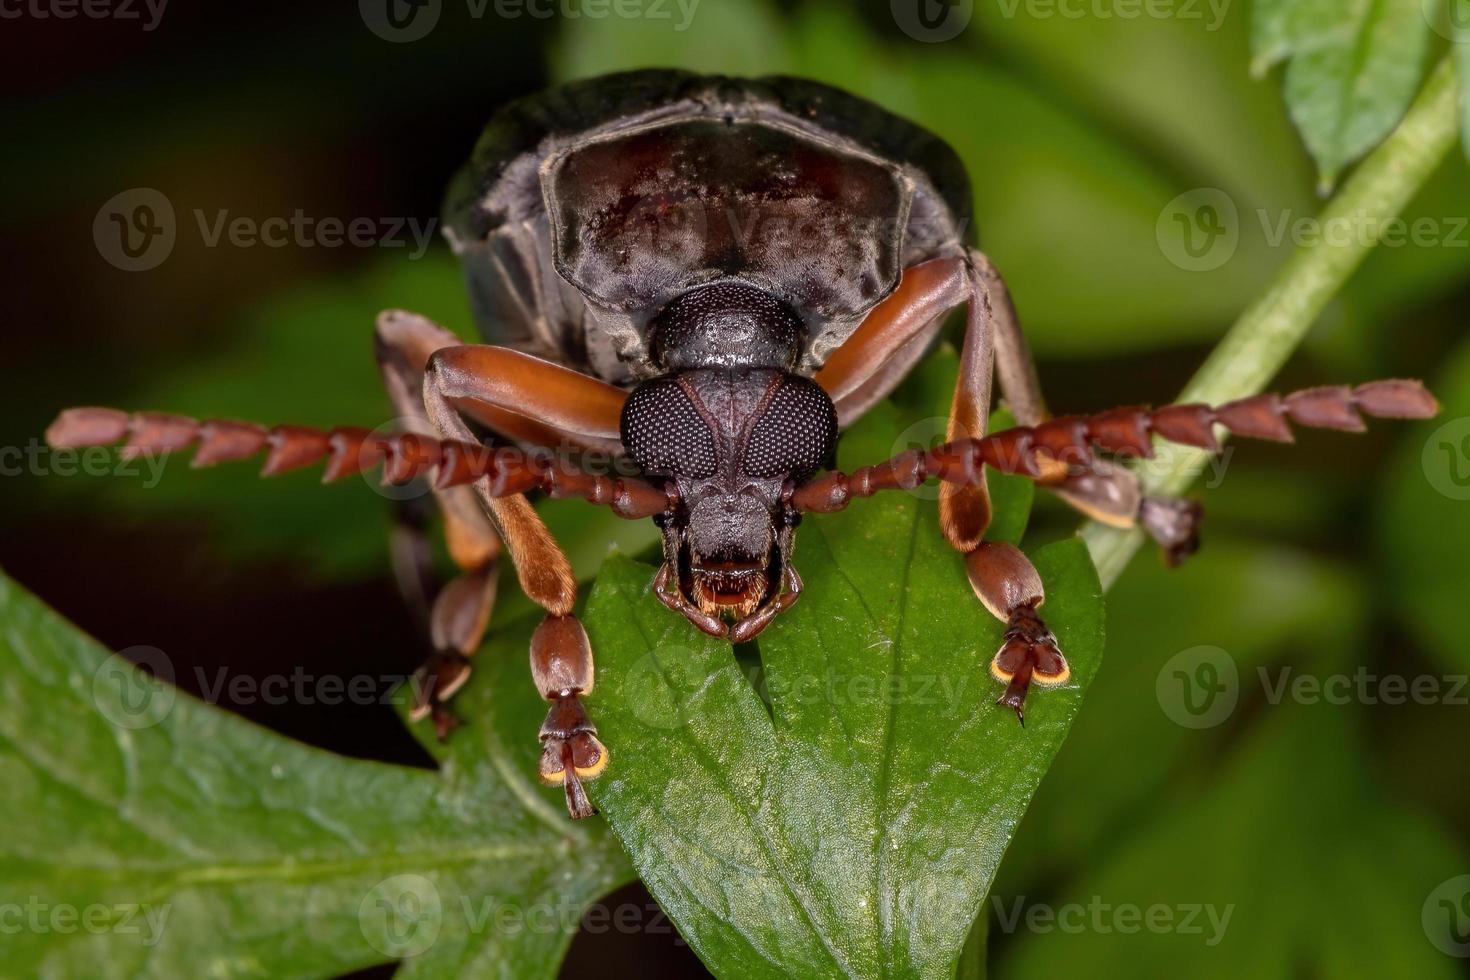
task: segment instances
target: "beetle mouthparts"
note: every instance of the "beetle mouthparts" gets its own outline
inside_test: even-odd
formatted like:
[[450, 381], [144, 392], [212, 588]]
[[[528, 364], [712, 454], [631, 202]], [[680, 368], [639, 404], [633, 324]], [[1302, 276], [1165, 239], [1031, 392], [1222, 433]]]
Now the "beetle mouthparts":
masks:
[[691, 598], [702, 611], [711, 616], [728, 615], [739, 621], [752, 613], [763, 603], [769, 584], [769, 578], [765, 568], [757, 565], [724, 564], [691, 569]]

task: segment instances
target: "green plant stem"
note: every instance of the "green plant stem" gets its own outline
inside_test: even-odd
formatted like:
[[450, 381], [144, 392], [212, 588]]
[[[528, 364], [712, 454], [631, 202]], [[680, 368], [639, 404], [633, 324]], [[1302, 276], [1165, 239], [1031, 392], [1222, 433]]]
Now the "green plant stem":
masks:
[[[1320, 313], [1366, 257], [1389, 222], [1395, 219], [1455, 143], [1459, 120], [1454, 66], [1448, 57], [1440, 63], [1396, 130], [1368, 157], [1319, 215], [1323, 226], [1347, 230], [1298, 249], [1284, 265], [1265, 294], [1240, 316], [1179, 396], [1179, 401], [1217, 404], [1259, 393], [1301, 342]], [[1209, 453], [1169, 444], [1160, 447], [1157, 455], [1140, 474], [1145, 492], [1150, 495], [1176, 495], [1184, 492], [1205, 466]], [[1141, 529], [1121, 530], [1089, 521], [1080, 532], [1089, 548], [1105, 589], [1111, 586], [1144, 541]]]

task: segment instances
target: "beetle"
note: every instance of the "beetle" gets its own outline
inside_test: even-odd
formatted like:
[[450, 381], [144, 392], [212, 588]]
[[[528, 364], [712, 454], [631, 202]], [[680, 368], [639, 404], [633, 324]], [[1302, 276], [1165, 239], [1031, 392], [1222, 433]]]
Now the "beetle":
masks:
[[[1428, 418], [1438, 406], [1417, 381], [1390, 381], [1244, 399], [1227, 405], [1119, 409], [1084, 418], [1049, 416], [1005, 280], [973, 242], [968, 177], [955, 152], [937, 136], [864, 100], [816, 82], [784, 77], [744, 80], [653, 69], [575, 82], [508, 105], [493, 118], [447, 196], [444, 233], [460, 261], [484, 345], [465, 345], [446, 329], [410, 312], [386, 311], [376, 321], [376, 355], [395, 410], [432, 430], [380, 435], [356, 428], [320, 430], [91, 408], [65, 410], [47, 432], [56, 447], [125, 443], [126, 455], [196, 447], [195, 466], [267, 452], [267, 476], [324, 459], [329, 481], [380, 464], [391, 483], [429, 475], [459, 576], [436, 592], [428, 622], [436, 653], [419, 672], [412, 717], [432, 715], [441, 738], [457, 723], [445, 703], [464, 682], [491, 615], [498, 558], [509, 555], [525, 593], [547, 612], [530, 641], [531, 676], [550, 709], [541, 730], [540, 778], [563, 788], [572, 818], [594, 813], [582, 783], [602, 773], [610, 757], [581, 701], [594, 687], [593, 651], [574, 610], [578, 587], [568, 561], [525, 495], [582, 496], [629, 518], [654, 518], [662, 534], [663, 561], [652, 586], [659, 600], [703, 632], [738, 643], [752, 639], [801, 596], [802, 581], [790, 558], [802, 513], [835, 511], [856, 498], [939, 479], [942, 534], [963, 557], [975, 595], [1007, 628], [989, 669], [1020, 719], [1029, 687], [1065, 684], [1070, 667], [1040, 613], [1044, 583], [1019, 548], [983, 539], [991, 514], [984, 469], [1029, 475], [1088, 516], [1119, 526], [1143, 525], [1172, 564], [1195, 550], [1201, 510], [1194, 501], [1146, 496], [1118, 457], [1150, 455], [1154, 436], [1214, 451], [1217, 431], [1289, 441], [1289, 422], [1358, 432], [1363, 415]], [[887, 395], [932, 344], [950, 311], [966, 306], [965, 332], [945, 444], [844, 474], [830, 469], [839, 432]], [[1020, 426], [988, 433], [993, 377]], [[617, 474], [593, 473], [577, 459], [603, 452], [624, 464]]]

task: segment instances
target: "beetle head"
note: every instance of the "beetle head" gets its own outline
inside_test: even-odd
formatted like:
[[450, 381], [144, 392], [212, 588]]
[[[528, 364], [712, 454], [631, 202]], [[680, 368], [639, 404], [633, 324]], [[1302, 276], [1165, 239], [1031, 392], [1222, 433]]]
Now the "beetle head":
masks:
[[666, 565], [683, 598], [704, 617], [742, 621], [776, 599], [788, 581], [789, 559], [798, 515], [784, 499], [787, 486], [830, 462], [837, 438], [837, 418], [831, 399], [813, 380], [791, 373], [799, 350], [800, 323], [793, 313], [767, 294], [738, 282], [706, 287], [683, 297], [655, 321], [650, 343], [658, 365], [669, 372], [639, 385], [625, 402], [621, 422], [622, 441], [631, 459], [648, 475], [673, 481], [681, 506], [661, 521]]

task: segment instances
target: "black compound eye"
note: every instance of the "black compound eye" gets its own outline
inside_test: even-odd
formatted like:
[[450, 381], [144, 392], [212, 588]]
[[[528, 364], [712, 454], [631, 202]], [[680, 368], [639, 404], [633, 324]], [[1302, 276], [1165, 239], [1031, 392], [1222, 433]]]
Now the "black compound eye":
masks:
[[634, 390], [624, 405], [620, 423], [621, 440], [630, 457], [645, 473], [707, 479], [715, 473], [717, 461], [715, 440], [706, 423], [677, 379], [666, 376], [646, 382]]
[[838, 433], [837, 417], [832, 401], [819, 385], [806, 378], [787, 376], [773, 395], [751, 431], [743, 462], [744, 472], [749, 476], [766, 479], [788, 476], [801, 477], [831, 463]]

